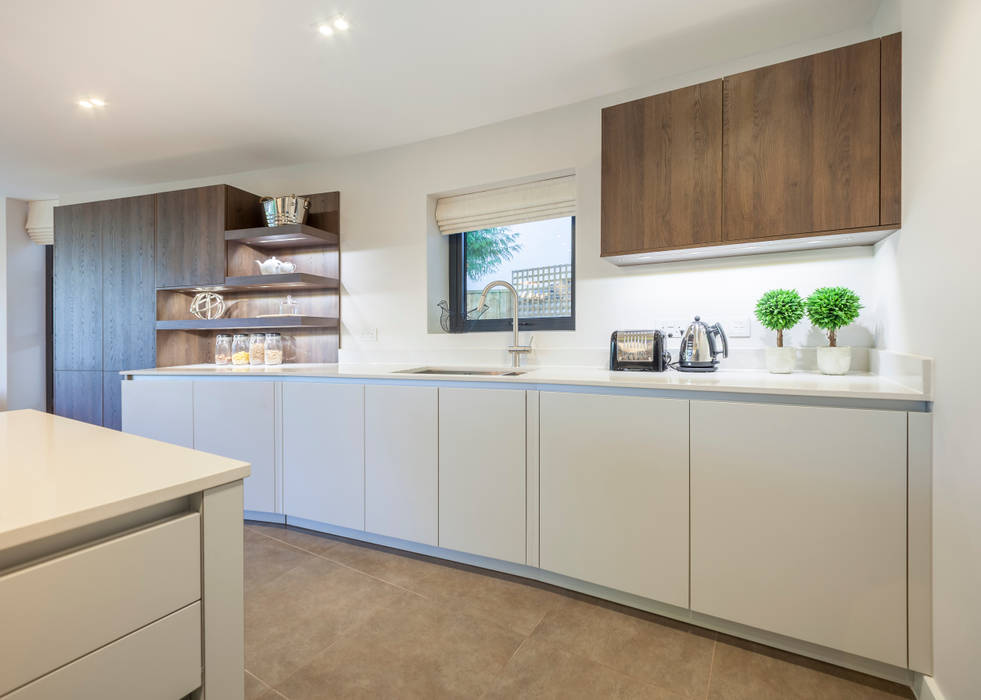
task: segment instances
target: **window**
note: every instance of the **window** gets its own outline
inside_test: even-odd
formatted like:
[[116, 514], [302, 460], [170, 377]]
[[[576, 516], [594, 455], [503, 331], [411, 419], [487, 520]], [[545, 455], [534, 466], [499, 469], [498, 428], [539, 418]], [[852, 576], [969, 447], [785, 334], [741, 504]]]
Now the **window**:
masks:
[[476, 230], [450, 236], [450, 298], [451, 329], [457, 332], [511, 330], [513, 313], [513, 297], [505, 287], [496, 287], [489, 291], [485, 303], [489, 308], [482, 314], [475, 314], [483, 288], [493, 280], [503, 280], [510, 283], [518, 293], [519, 328], [530, 330], [575, 330], [574, 239], [575, 217], [571, 216]]
[[449, 238], [449, 282], [448, 325], [443, 326], [452, 332], [510, 330], [512, 325], [514, 298], [505, 287], [491, 288], [486, 299], [487, 310], [475, 314], [482, 291], [491, 281], [502, 280], [514, 287], [518, 295], [519, 328], [530, 330], [575, 330], [575, 176], [564, 176], [437, 199], [436, 219], [441, 232]]

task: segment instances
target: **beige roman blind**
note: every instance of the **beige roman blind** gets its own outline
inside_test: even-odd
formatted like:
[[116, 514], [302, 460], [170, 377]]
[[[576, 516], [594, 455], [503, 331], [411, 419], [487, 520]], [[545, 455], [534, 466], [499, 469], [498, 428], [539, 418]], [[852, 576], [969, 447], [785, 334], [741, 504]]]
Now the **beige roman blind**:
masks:
[[571, 216], [576, 214], [576, 198], [575, 175], [536, 181], [524, 184], [440, 198], [436, 205], [436, 220], [441, 233], [445, 235], [528, 222]]

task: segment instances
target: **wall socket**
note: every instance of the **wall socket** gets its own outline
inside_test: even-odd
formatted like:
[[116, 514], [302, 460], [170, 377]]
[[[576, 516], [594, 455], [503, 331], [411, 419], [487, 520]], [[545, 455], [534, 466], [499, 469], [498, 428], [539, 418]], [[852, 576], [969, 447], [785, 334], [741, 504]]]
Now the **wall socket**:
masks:
[[[725, 316], [717, 319], [728, 337], [737, 338], [750, 337], [751, 333], [750, 318], [743, 316]], [[692, 322], [693, 318], [668, 318], [658, 322], [655, 327], [661, 330], [667, 338], [679, 340]], [[713, 325], [717, 320], [708, 320], [709, 325]]]
[[365, 343], [378, 342], [378, 328], [370, 328], [361, 331], [358, 336], [359, 341]]
[[743, 338], [750, 337], [751, 333], [751, 325], [749, 317], [740, 316], [738, 317], [727, 317], [721, 320], [721, 324], [728, 337], [739, 338]]

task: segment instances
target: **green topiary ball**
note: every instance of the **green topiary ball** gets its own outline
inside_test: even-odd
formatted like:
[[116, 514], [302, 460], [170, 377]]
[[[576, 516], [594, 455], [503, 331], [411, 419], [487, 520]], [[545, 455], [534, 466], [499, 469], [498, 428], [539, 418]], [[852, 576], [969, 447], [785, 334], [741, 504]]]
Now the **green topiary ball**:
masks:
[[804, 301], [796, 290], [776, 289], [767, 292], [758, 300], [755, 311], [756, 317], [763, 326], [771, 330], [780, 331], [792, 328], [803, 318], [805, 312]]
[[862, 308], [859, 296], [852, 290], [842, 287], [826, 287], [815, 290], [806, 301], [806, 308], [807, 314], [813, 325], [827, 331], [830, 345], [836, 347], [836, 336], [837, 330], [852, 323], [857, 319]]

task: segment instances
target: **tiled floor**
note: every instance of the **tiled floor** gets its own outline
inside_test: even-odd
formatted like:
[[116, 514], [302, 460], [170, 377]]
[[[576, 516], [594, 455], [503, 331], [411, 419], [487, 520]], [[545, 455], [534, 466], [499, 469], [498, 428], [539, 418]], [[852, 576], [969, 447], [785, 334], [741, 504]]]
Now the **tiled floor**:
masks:
[[751, 700], [912, 698], [908, 689], [844, 670], [601, 601], [514, 578], [281, 526], [247, 524], [245, 538], [246, 568], [246, 698], [304, 700], [310, 698], [621, 698]]

